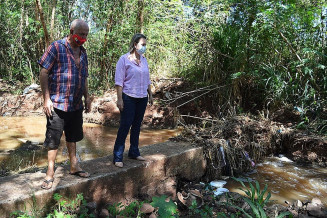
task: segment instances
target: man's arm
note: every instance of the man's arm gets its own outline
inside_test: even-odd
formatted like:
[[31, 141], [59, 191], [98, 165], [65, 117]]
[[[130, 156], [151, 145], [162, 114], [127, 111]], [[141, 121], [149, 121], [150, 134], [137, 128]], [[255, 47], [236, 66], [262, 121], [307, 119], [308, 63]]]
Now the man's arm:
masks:
[[49, 88], [48, 83], [48, 75], [49, 71], [47, 69], [43, 68], [41, 68], [40, 73], [40, 80], [41, 88], [43, 96], [44, 103], [43, 107], [44, 113], [47, 115], [45, 116], [51, 117], [52, 115], [53, 108], [53, 104], [50, 98]]
[[84, 94], [85, 104], [85, 111], [86, 113], [90, 112], [91, 108], [91, 102], [88, 91], [88, 80], [86, 77], [85, 84]]

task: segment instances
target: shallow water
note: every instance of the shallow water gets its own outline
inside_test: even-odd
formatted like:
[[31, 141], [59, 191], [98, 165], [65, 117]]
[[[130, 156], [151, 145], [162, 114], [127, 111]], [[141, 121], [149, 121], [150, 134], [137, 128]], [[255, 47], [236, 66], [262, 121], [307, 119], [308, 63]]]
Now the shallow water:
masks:
[[[272, 195], [271, 200], [274, 200], [278, 203], [282, 204], [286, 201], [292, 203], [296, 200], [306, 201], [307, 200], [311, 200], [315, 197], [319, 198], [323, 204], [327, 206], [327, 169], [322, 167], [309, 165], [311, 166], [297, 164], [284, 157], [272, 157], [267, 159], [262, 163], [257, 165], [256, 169], [251, 173], [243, 176], [258, 181], [262, 190], [265, 184], [268, 184], [268, 191], [270, 191]], [[241, 185], [230, 178], [225, 187], [231, 191], [241, 193], [239, 194], [244, 194], [244, 192], [240, 190]]]
[[[42, 144], [45, 137], [46, 125], [46, 121], [45, 117], [0, 117], [0, 170], [18, 171], [26, 169], [32, 166], [37, 167], [47, 166], [47, 151], [44, 149]], [[118, 128], [105, 127], [97, 124], [84, 123], [84, 139], [77, 143], [77, 156], [81, 161], [93, 159], [99, 157], [107, 156], [112, 154], [114, 144]], [[168, 129], [156, 130], [146, 130], [141, 130], [140, 139], [140, 147], [166, 141], [171, 137], [178, 135], [181, 131], [177, 129], [173, 130]], [[58, 152], [56, 163], [68, 161], [68, 156], [64, 138], [64, 135], [61, 139], [61, 143]], [[24, 149], [24, 143], [21, 141], [25, 141], [28, 140], [35, 144], [39, 143], [42, 145], [36, 145], [28, 149]], [[126, 141], [125, 151], [128, 151], [129, 145], [129, 136]]]

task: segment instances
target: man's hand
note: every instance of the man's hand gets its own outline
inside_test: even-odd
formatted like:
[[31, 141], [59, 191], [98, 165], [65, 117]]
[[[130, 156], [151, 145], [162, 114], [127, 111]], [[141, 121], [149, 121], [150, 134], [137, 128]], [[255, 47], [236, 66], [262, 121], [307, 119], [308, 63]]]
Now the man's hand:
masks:
[[148, 99], [149, 105], [153, 105], [153, 98], [151, 94]]
[[91, 111], [91, 100], [89, 96], [88, 95], [85, 99], [85, 112], [87, 113]]
[[117, 102], [117, 106], [121, 112], [122, 110], [123, 112], [124, 104], [122, 99], [119, 100], [118, 98]]
[[53, 108], [53, 104], [51, 100], [49, 99], [45, 100], [44, 103], [43, 110], [46, 116], [48, 117], [52, 117], [52, 111], [54, 110]]

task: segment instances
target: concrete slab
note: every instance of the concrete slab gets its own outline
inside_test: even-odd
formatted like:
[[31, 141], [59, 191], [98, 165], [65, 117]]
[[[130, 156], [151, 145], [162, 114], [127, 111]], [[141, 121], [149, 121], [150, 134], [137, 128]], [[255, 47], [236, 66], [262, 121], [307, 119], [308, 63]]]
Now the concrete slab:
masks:
[[146, 157], [147, 161], [144, 162], [128, 159], [125, 155], [124, 160], [124, 168], [118, 168], [113, 165], [112, 160], [112, 156], [105, 157], [83, 162], [81, 164], [83, 168], [91, 174], [90, 178], [85, 179], [70, 175], [68, 166], [56, 168], [54, 186], [49, 190], [44, 190], [40, 188], [45, 173], [37, 172], [0, 178], [0, 217], [8, 217], [10, 213], [16, 210], [32, 209], [34, 204], [38, 209], [44, 208], [46, 211], [53, 202], [53, 194], [58, 193], [66, 197], [75, 198], [78, 193], [83, 193], [83, 196], [89, 201], [95, 201], [99, 205], [106, 203], [123, 202], [134, 197], [141, 196], [148, 197], [165, 194], [175, 198], [176, 196], [176, 183], [179, 178], [190, 180], [201, 178], [204, 174], [206, 165], [203, 155], [203, 150], [199, 147], [192, 147], [189, 143], [175, 142], [166, 142], [140, 148], [142, 156]]

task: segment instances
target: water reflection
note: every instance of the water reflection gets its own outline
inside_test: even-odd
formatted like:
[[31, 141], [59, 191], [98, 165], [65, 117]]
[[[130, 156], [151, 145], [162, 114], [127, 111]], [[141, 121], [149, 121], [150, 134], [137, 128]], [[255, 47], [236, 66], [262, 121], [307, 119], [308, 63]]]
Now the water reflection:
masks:
[[[41, 167], [47, 165], [47, 150], [43, 148], [42, 144], [44, 140], [46, 120], [45, 117], [0, 117], [0, 170], [5, 171], [16, 171], [23, 170], [30, 167]], [[85, 123], [84, 126], [84, 139], [77, 143], [77, 155], [80, 160], [87, 160], [105, 156], [112, 154], [114, 144], [118, 128], [105, 127], [100, 125]], [[166, 141], [170, 138], [179, 134], [180, 130], [174, 130], [164, 129], [162, 130], [142, 130], [140, 136], [140, 147]], [[58, 152], [56, 162], [64, 162], [68, 161], [68, 155], [63, 135]], [[129, 136], [126, 141], [126, 149], [129, 149]], [[42, 145], [36, 145], [38, 141]], [[31, 142], [22, 143], [28, 140]]]
[[[310, 200], [315, 197], [319, 198], [327, 207], [327, 169], [317, 166], [300, 165], [290, 161], [283, 157], [282, 158], [275, 157], [271, 158], [267, 158], [264, 163], [256, 165], [258, 166], [255, 172], [244, 176], [258, 181], [263, 188], [265, 184], [268, 184], [268, 189], [272, 195], [271, 200], [275, 200], [282, 205], [286, 200], [292, 203], [296, 200], [302, 200], [300, 201]], [[229, 180], [225, 187], [234, 192], [245, 193], [240, 191], [241, 185], [235, 181]]]

